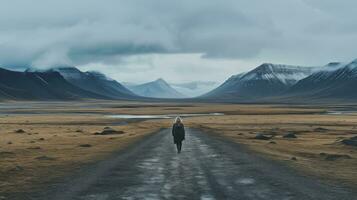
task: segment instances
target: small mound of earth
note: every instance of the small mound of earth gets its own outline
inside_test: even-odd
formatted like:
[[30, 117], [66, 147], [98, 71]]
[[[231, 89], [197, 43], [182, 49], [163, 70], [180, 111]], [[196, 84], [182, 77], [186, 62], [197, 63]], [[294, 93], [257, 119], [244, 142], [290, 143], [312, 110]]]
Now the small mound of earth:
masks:
[[332, 154], [324, 153], [320, 153], [320, 156], [325, 157], [323, 158], [327, 161], [334, 161], [340, 159], [351, 159], [351, 156], [344, 154]]
[[80, 144], [79, 147], [92, 147], [92, 145], [88, 144]]
[[19, 129], [15, 130], [15, 133], [24, 133], [26, 132], [22, 129]]
[[95, 135], [105, 135], [120, 134], [124, 134], [124, 131], [120, 131], [113, 129], [109, 127], [106, 127], [102, 130], [104, 131], [98, 132], [96, 132]]
[[290, 132], [285, 134], [281, 137], [286, 138], [297, 138], [296, 134], [294, 133], [293, 133]]
[[351, 146], [357, 147], [357, 136], [356, 136], [346, 139], [344, 139], [340, 142], [343, 144]]
[[52, 160], [55, 160], [55, 158], [46, 156], [38, 156], [40, 157], [36, 157], [35, 159], [40, 160], [50, 160], [48, 161]]
[[29, 147], [26, 149], [34, 150], [38, 150], [42, 148], [40, 147], [36, 146], [38, 147]]
[[316, 132], [324, 132], [328, 131], [328, 129], [320, 127], [316, 128], [313, 130]]
[[260, 133], [256, 134], [256, 136], [252, 139], [263, 140], [268, 140], [272, 138], [271, 136], [268, 136], [261, 133]]

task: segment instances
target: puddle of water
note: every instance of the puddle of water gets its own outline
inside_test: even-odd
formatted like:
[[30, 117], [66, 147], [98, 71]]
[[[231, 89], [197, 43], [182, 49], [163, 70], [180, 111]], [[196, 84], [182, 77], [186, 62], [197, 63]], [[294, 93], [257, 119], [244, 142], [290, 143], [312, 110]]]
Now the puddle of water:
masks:
[[330, 115], [353, 115], [357, 114], [357, 111], [329, 111], [325, 114]]
[[109, 195], [107, 194], [92, 194], [85, 196], [80, 199], [91, 200], [105, 200], [109, 198]]
[[255, 180], [251, 178], [243, 178], [236, 181], [240, 184], [247, 185], [254, 184], [255, 182]]
[[112, 118], [129, 119], [172, 119], [178, 116], [183, 117], [188, 117], [207, 116], [221, 116], [225, 114], [221, 113], [198, 113], [196, 114], [175, 114], [157, 115], [133, 115], [125, 114], [109, 115], [108, 117]]
[[208, 194], [205, 194], [201, 196], [200, 199], [201, 200], [215, 200], [215, 199], [212, 195]]

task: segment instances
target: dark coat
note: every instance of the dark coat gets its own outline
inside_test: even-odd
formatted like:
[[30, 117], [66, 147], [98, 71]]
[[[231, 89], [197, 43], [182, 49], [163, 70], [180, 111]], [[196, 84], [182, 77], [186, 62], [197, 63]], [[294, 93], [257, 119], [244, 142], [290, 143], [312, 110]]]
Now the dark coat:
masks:
[[174, 139], [174, 143], [176, 144], [183, 141], [185, 138], [185, 129], [183, 124], [181, 123], [175, 123], [172, 128], [172, 134]]

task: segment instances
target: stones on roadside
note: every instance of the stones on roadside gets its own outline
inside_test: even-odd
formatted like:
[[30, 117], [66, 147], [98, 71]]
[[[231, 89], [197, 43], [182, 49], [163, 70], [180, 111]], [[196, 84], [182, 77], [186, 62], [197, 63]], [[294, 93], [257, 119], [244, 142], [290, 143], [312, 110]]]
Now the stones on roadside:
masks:
[[18, 129], [13, 132], [17, 133], [24, 133], [26, 132], [22, 129]]
[[291, 157], [291, 160], [296, 161], [297, 161], [297, 158], [295, 157]]
[[263, 140], [269, 140], [273, 137], [272, 136], [268, 136], [261, 133], [257, 133], [255, 137], [252, 139]]
[[40, 160], [47, 161], [57, 160], [55, 159], [57, 158], [51, 157], [50, 157], [45, 155], [43, 156], [39, 156], [34, 159]]
[[352, 157], [346, 154], [335, 154], [323, 153], [318, 154], [325, 159], [323, 160], [330, 161], [335, 161], [341, 159], [351, 159]]
[[355, 136], [350, 138], [344, 139], [340, 142], [345, 145], [357, 147], [357, 136]]
[[122, 134], [126, 133], [124, 131], [120, 131], [113, 129], [109, 127], [106, 127], [102, 130], [104, 131], [94, 133], [94, 135], [109, 135], [118, 134]]
[[78, 128], [75, 132], [79, 133], [83, 133], [83, 130], [79, 129]]
[[9, 145], [14, 144], [10, 141], [6, 143]]
[[92, 147], [92, 145], [90, 144], [80, 144], [79, 147], [84, 147], [89, 148], [87, 147]]
[[15, 172], [19, 172], [24, 171], [24, 168], [18, 165], [13, 168], [7, 171], [12, 173]]
[[37, 139], [40, 141], [44, 141], [46, 139], [42, 138]]
[[281, 137], [286, 138], [293, 138], [291, 139], [296, 138], [297, 138], [296, 134], [291, 132], [289, 132], [285, 134]]
[[276, 144], [276, 142], [274, 141], [270, 141], [269, 144]]

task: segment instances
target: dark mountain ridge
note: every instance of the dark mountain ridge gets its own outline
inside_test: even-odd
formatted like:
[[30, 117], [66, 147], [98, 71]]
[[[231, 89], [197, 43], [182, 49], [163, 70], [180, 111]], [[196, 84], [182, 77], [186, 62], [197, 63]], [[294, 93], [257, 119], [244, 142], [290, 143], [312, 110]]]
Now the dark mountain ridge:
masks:
[[82, 89], [75, 86], [66, 81], [58, 72], [18, 72], [0, 68], [0, 99], [23, 100], [68, 100], [88, 98], [95, 98], [102, 99], [106, 97]]
[[109, 78], [103, 74], [99, 72], [93, 72], [95, 71], [87, 72], [82, 72], [76, 68], [72, 67], [67, 67], [65, 68], [57, 68], [53, 70], [57, 71], [67, 80], [71, 83], [83, 89], [112, 98], [117, 99], [128, 99], [139, 98], [135, 94], [118, 82], [114, 80]]
[[63, 67], [56, 67], [45, 71], [50, 72], [57, 72], [61, 74], [68, 82], [84, 90], [101, 95], [109, 99], [133, 99], [140, 98], [128, 89], [118, 82], [114, 80], [109, 78], [103, 74], [99, 72], [93, 71], [87, 72], [83, 72], [78, 69], [74, 67], [68, 66]]
[[309, 75], [313, 72], [314, 68], [308, 67], [304, 67], [294, 66], [265, 63], [246, 73], [242, 73], [231, 77], [220, 86], [212, 91], [202, 96], [202, 98], [215, 98], [246, 99], [246, 100], [266, 97], [278, 95], [289, 89], [293, 85], [301, 79]]
[[285, 94], [285, 96], [297, 97], [295, 96], [310, 98], [326, 98], [349, 99], [357, 99], [357, 59], [352, 62], [347, 64], [343, 64], [339, 63], [334, 65], [331, 70], [331, 64], [328, 65], [320, 71], [316, 72], [309, 76], [301, 80], [291, 87]]

